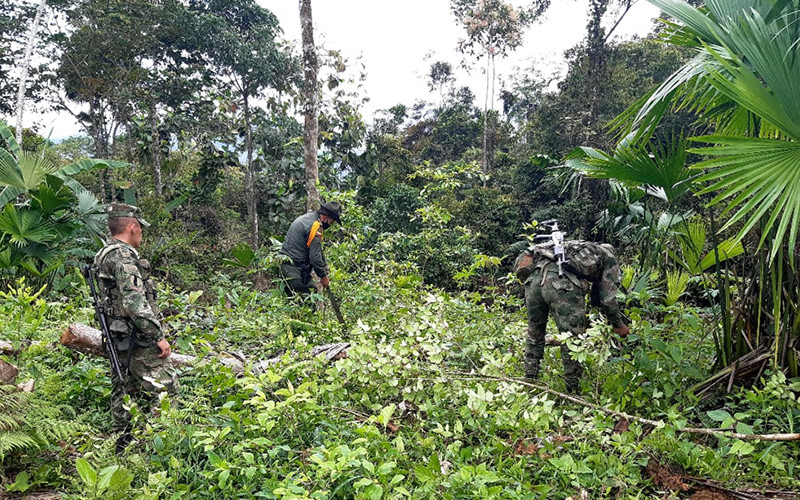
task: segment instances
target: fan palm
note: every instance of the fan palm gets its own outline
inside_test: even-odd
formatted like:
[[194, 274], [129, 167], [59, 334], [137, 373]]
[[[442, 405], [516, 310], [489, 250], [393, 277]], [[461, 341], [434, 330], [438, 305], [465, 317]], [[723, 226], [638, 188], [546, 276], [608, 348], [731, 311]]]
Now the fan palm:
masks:
[[105, 167], [114, 168], [128, 165], [122, 162], [92, 159], [85, 159], [59, 167], [46, 154], [22, 151], [7, 125], [0, 121], [0, 144], [5, 144], [5, 148], [0, 148], [0, 244], [6, 248], [0, 248], [0, 268], [23, 268], [38, 277], [51, 273], [60, 263], [54, 250], [72, 239], [76, 232], [84, 229], [94, 236], [101, 235], [103, 218], [102, 207], [95, 197], [71, 177], [85, 170]]
[[[785, 297], [782, 273], [794, 271], [794, 256], [800, 223], [800, 96], [796, 89], [800, 76], [800, 42], [800, 0], [706, 0], [704, 7], [695, 8], [681, 0], [648, 0], [671, 17], [665, 37], [665, 42], [695, 50], [696, 56], [649, 94], [645, 96], [617, 119], [615, 125], [636, 144], [646, 144], [664, 114], [677, 108], [695, 111], [701, 122], [714, 128], [715, 134], [689, 139], [703, 145], [689, 151], [705, 156], [706, 160], [693, 167], [703, 173], [696, 181], [703, 184], [699, 194], [712, 193], [710, 204], [723, 206], [726, 219], [721, 229], [740, 227], [736, 239], [740, 240], [757, 226], [761, 231], [758, 248], [769, 248], [772, 283], [771, 291], [760, 281], [755, 300], [760, 318], [761, 296], [772, 295], [775, 333], [774, 360], [780, 363], [786, 362], [794, 375], [799, 371], [789, 335], [800, 338], [800, 327], [793, 304], [800, 291], [794, 289], [792, 297]], [[727, 321], [725, 350], [718, 358], [727, 363], [743, 352], [741, 336], [733, 343]], [[703, 268], [709, 261], [693, 259], [692, 267]], [[788, 255], [788, 265], [782, 260]]]
[[[704, 8], [695, 8], [680, 0], [648, 0], [674, 19], [665, 38], [668, 43], [696, 49], [697, 55], [656, 89], [619, 118], [617, 124], [628, 122], [627, 132], [640, 141], [645, 141], [668, 109], [686, 108], [696, 111], [704, 120], [716, 126], [717, 134], [690, 139], [713, 145], [690, 150], [710, 158], [694, 167], [706, 171], [697, 181], [709, 183], [700, 193], [717, 193], [710, 203], [726, 203], [725, 212], [729, 217], [722, 229], [741, 223], [740, 239], [766, 217], [760, 244], [774, 231], [774, 239], [794, 247], [800, 223], [800, 96], [795, 89], [800, 77], [799, 46], [800, 32], [800, 3], [796, 0], [708, 0]], [[773, 256], [780, 246], [772, 245]]]

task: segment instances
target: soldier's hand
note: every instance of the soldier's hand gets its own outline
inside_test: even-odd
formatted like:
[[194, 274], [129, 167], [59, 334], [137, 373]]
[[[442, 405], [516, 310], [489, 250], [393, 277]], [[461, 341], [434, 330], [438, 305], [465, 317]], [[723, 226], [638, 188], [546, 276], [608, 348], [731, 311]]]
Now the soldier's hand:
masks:
[[630, 332], [630, 330], [628, 326], [624, 324], [620, 325], [620, 326], [613, 328], [614, 333], [618, 335], [623, 338], [627, 337]]
[[320, 283], [324, 288], [328, 288], [330, 285], [330, 281], [328, 277], [326, 276], [320, 279]]
[[169, 343], [166, 339], [161, 339], [163, 340], [158, 341], [156, 345], [158, 346], [161, 352], [158, 356], [159, 359], [163, 359], [171, 355], [171, 347]]

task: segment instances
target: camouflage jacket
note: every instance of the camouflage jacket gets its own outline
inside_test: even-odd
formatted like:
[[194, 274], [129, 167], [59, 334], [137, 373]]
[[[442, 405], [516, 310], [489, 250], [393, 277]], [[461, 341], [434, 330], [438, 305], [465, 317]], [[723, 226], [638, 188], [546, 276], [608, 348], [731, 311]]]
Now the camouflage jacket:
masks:
[[309, 241], [313, 224], [319, 221], [319, 214], [315, 212], [310, 212], [295, 219], [288, 230], [279, 253], [288, 256], [294, 265], [310, 264], [319, 278], [325, 277], [327, 273], [327, 266], [322, 247], [323, 227], [319, 226], [313, 238]]
[[[564, 244], [565, 260], [567, 264], [563, 270], [563, 274], [576, 285], [588, 291], [588, 285], [591, 286], [593, 305], [598, 306], [614, 327], [622, 325], [623, 321], [616, 298], [616, 294], [620, 284], [621, 273], [612, 245], [578, 240], [566, 240]], [[530, 273], [537, 269], [542, 269], [541, 277], [543, 281], [553, 274], [558, 274], [558, 266], [551, 243], [531, 246], [526, 252], [530, 257], [529, 269]], [[527, 280], [534, 279], [530, 275]], [[570, 268], [577, 272], [570, 272]]]
[[[149, 346], [163, 339], [156, 301], [154, 284], [151, 279], [149, 262], [140, 258], [136, 249], [126, 243], [113, 238], [95, 255], [94, 262], [99, 288], [98, 292], [100, 300], [104, 303], [110, 330], [116, 339], [125, 340], [135, 328], [137, 343], [140, 347]], [[119, 348], [128, 348], [126, 343]]]

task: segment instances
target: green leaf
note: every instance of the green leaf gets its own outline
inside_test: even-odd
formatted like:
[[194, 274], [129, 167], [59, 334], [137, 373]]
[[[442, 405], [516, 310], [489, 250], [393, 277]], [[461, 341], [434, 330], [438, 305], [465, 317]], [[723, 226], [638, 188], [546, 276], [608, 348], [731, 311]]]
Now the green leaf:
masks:
[[21, 153], [21, 149], [13, 133], [8, 125], [4, 121], [0, 120], [0, 136], [6, 143], [12, 154], [18, 158]]
[[707, 415], [713, 420], [717, 422], [723, 422], [726, 420], [734, 418], [727, 411], [723, 410], [714, 410], [707, 412]]
[[82, 458], [78, 458], [76, 461], [76, 468], [81, 478], [88, 487], [94, 488], [97, 483], [97, 474], [95, 470], [89, 463], [89, 462]]
[[754, 446], [744, 441], [740, 440], [736, 440], [733, 444], [728, 453], [729, 455], [746, 456], [751, 454], [755, 450]]
[[111, 483], [112, 478], [119, 469], [119, 465], [113, 465], [105, 468], [100, 471], [99, 476], [100, 480], [97, 486], [98, 491], [101, 492], [106, 491], [109, 487]]

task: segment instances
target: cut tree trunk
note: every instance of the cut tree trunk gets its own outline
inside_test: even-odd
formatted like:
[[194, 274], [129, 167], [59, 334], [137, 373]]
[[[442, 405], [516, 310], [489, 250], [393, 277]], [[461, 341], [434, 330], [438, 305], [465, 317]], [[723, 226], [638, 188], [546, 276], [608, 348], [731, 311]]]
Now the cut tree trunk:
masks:
[[17, 376], [19, 372], [17, 367], [1, 359], [0, 360], [0, 383], [5, 384], [11, 384], [15, 381]]
[[[89, 355], [107, 357], [102, 345], [100, 330], [79, 323], [75, 323], [66, 328], [60, 339], [61, 344], [73, 350]], [[217, 359], [224, 365], [230, 367], [235, 373], [242, 373], [248, 365], [253, 372], [262, 372], [280, 361], [281, 356], [255, 362], [251, 364], [241, 355], [222, 352], [210, 359]], [[350, 343], [336, 343], [317, 346], [312, 349], [312, 356], [325, 355], [330, 362], [346, 357]], [[178, 367], [197, 364], [207, 359], [173, 352], [168, 359], [172, 362], [173, 366]]]

